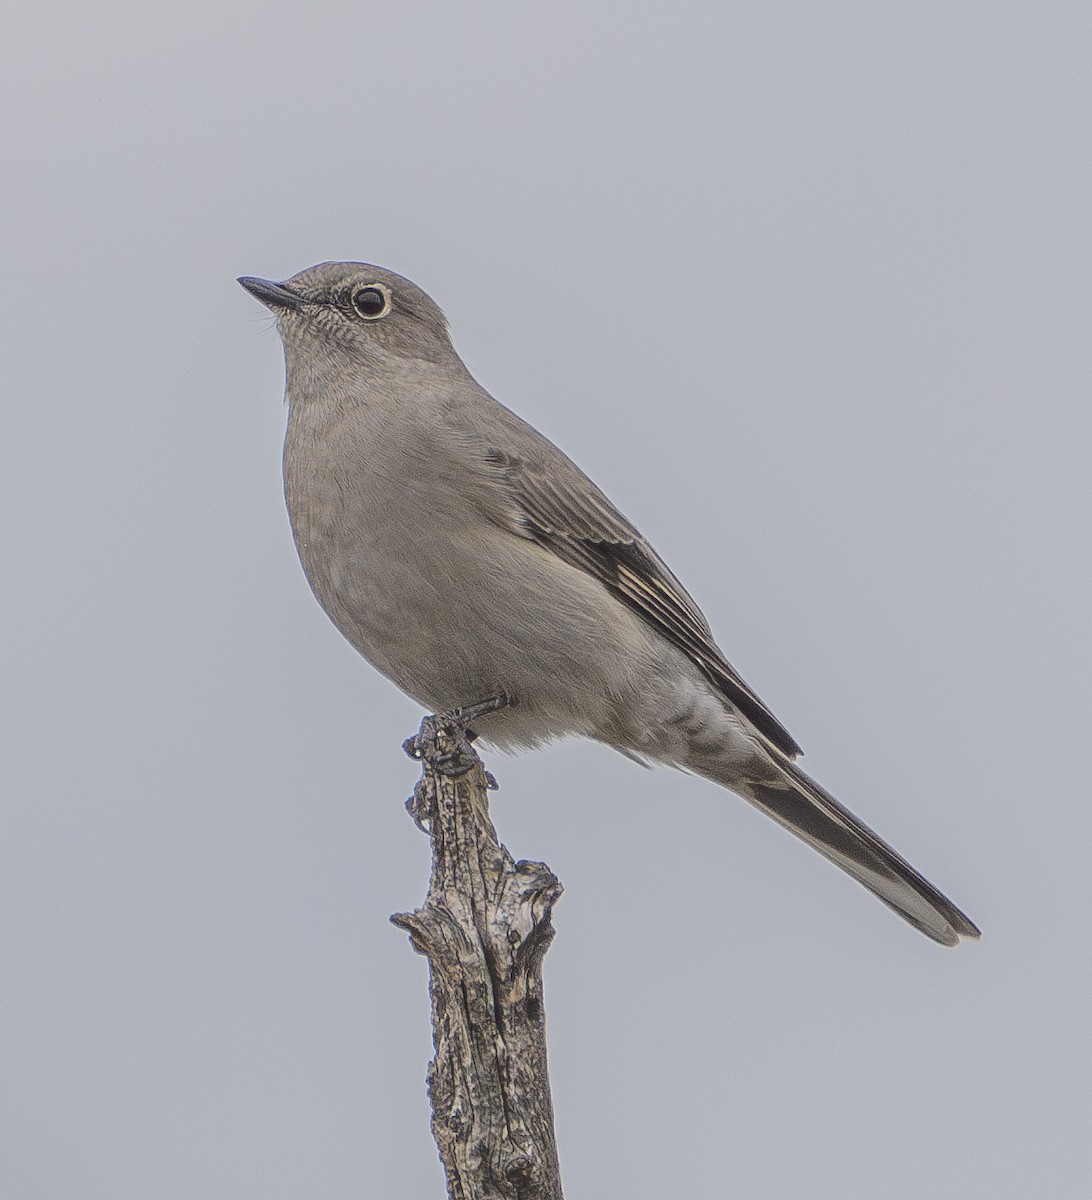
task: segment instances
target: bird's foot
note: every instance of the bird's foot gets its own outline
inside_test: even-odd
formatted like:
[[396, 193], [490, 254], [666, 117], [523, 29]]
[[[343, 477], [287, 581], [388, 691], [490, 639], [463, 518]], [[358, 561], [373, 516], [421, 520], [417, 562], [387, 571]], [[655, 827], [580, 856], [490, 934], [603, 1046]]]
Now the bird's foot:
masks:
[[[471, 727], [471, 722], [515, 704], [515, 699], [504, 692], [488, 700], [429, 716], [424, 719], [417, 734], [403, 743], [403, 749], [410, 757], [423, 762], [428, 769], [453, 777], [464, 775], [481, 762], [471, 744], [478, 736]], [[427, 769], [405, 806], [420, 829], [427, 833], [434, 811], [434, 796]], [[493, 790], [497, 787], [495, 779], [486, 772], [487, 785]]]
[[481, 717], [515, 705], [515, 699], [503, 692], [496, 696], [481, 702], [428, 716], [423, 721], [418, 734], [403, 743], [403, 749], [412, 758], [422, 761], [445, 774], [456, 776], [464, 774], [479, 760], [471, 746], [478, 736], [470, 724]]

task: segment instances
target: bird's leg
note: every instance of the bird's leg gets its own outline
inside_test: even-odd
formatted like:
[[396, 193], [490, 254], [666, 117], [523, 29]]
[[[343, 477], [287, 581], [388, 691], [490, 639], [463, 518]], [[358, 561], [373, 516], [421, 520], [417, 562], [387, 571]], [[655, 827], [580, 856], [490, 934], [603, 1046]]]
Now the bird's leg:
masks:
[[[427, 767], [451, 777], [464, 775], [480, 762], [471, 744], [478, 735], [469, 727], [472, 721], [515, 704], [515, 698], [503, 692], [487, 700], [428, 716], [423, 720], [418, 734], [403, 743], [403, 749], [412, 758], [426, 763]], [[433, 811], [434, 801], [427, 770], [405, 806], [416, 823], [426, 833]], [[494, 778], [487, 771], [486, 776], [489, 787], [497, 787]]]
[[403, 745], [410, 757], [426, 760], [445, 774], [456, 776], [465, 774], [478, 759], [470, 745], [479, 736], [471, 727], [472, 721], [514, 705], [517, 701], [504, 691], [495, 696], [480, 702], [438, 713], [426, 718], [417, 737]]
[[437, 719], [462, 728], [467, 741], [475, 741], [478, 735], [469, 727], [471, 722], [482, 716], [514, 706], [517, 702], [515, 698], [502, 691], [498, 695], [486, 700], [437, 715]]

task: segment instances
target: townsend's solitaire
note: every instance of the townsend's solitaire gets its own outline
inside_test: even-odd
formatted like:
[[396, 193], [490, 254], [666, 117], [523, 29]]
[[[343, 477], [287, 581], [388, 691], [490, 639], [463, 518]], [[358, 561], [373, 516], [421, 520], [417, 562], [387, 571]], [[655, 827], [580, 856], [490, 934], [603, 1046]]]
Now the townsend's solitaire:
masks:
[[442, 311], [419, 287], [388, 270], [362, 263], [324, 263], [280, 283], [245, 276], [238, 281], [274, 313], [285, 350], [288, 426], [284, 452], [285, 494], [299, 556], [315, 596], [338, 628], [361, 654], [423, 706], [439, 713], [504, 695], [511, 704], [474, 720], [474, 730], [500, 748], [528, 747], [570, 734], [597, 739], [638, 760], [667, 763], [702, 775], [741, 795], [839, 866], [929, 937], [948, 946], [980, 932], [963, 913], [795, 764], [800, 747], [718, 649], [701, 611], [641, 534], [558, 448], [480, 388], [454, 350]]

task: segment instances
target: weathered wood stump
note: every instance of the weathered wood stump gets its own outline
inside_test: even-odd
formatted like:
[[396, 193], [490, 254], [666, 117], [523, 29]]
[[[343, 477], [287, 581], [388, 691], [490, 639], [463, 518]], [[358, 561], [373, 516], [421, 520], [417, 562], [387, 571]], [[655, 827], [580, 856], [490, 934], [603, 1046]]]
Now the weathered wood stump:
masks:
[[547, 1064], [542, 978], [542, 960], [553, 938], [552, 911], [563, 887], [544, 863], [514, 860], [499, 842], [489, 815], [488, 788], [496, 786], [470, 744], [465, 725], [455, 714], [426, 718], [418, 734], [404, 744], [408, 754], [422, 762], [423, 774], [407, 807], [432, 842], [432, 872], [425, 906], [412, 913], [395, 914], [390, 920], [409, 933], [414, 948], [428, 958], [435, 1056], [427, 1071], [433, 1133], [445, 1168], [450, 1200], [562, 1200]]

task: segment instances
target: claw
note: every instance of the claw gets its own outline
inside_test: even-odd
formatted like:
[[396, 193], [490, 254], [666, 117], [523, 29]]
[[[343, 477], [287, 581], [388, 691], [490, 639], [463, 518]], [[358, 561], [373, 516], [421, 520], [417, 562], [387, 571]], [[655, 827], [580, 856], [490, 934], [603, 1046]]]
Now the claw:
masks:
[[[434, 778], [430, 778], [430, 771], [452, 777], [464, 775], [481, 763], [471, 744], [478, 735], [468, 727], [470, 722], [484, 715], [501, 710], [516, 703], [514, 698], [503, 692], [497, 696], [479, 703], [426, 717], [417, 735], [403, 741], [403, 750], [411, 758], [425, 763], [425, 770], [405, 807], [421, 832], [431, 833], [436, 801]], [[494, 776], [485, 772], [486, 784], [493, 791], [499, 786]]]
[[[471, 722], [485, 715], [502, 710], [516, 703], [515, 699], [504, 691], [495, 696], [481, 702], [440, 713], [426, 719], [419, 734], [407, 742], [407, 753], [417, 759], [426, 757], [434, 768], [450, 776], [459, 776], [470, 770], [478, 760], [472, 746], [478, 735], [470, 726]], [[436, 747], [436, 734], [441, 731], [455, 744], [453, 749], [429, 753], [429, 747]]]
[[435, 799], [431, 788], [426, 780], [422, 779], [415, 787], [413, 794], [406, 800], [405, 807], [418, 829], [427, 835], [431, 834], [432, 822], [435, 811]]

